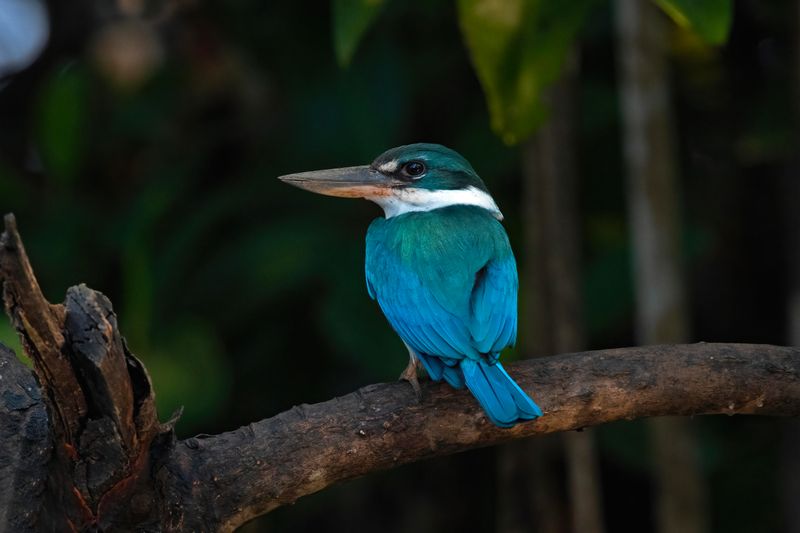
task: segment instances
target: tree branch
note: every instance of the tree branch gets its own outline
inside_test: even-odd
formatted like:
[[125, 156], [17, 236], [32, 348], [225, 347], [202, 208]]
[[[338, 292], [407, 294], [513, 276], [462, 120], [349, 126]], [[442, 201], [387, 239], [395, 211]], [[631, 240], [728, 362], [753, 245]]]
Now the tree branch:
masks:
[[[50, 418], [45, 416], [36, 383], [9, 351], [0, 348], [0, 453], [14, 464], [0, 463], [0, 502], [16, 503], [7, 516], [0, 512], [0, 525], [22, 531], [55, 530], [230, 531], [250, 519], [343, 480], [411, 462], [534, 435], [566, 431], [618, 420], [663, 415], [729, 414], [800, 415], [800, 348], [755, 345], [713, 344], [658, 346], [593, 351], [531, 360], [509, 365], [509, 372], [546, 412], [541, 419], [504, 430], [491, 425], [469, 393], [431, 382], [423, 384], [423, 399], [419, 404], [407, 383], [373, 384], [348, 395], [318, 404], [298, 406], [284, 413], [228, 433], [175, 440], [170, 427], [158, 425], [146, 371], [123, 343], [109, 300], [84, 286], [69, 289], [62, 320], [19, 318], [41, 316], [54, 307], [43, 299], [30, 269], [13, 220], [7, 217], [0, 255], [7, 308], [32, 357], [41, 357], [44, 333], [64, 341], [35, 367]], [[51, 413], [65, 413], [60, 401], [87, 406], [70, 434], [63, 432]], [[71, 390], [47, 370], [51, 357], [63, 357], [68, 365], [62, 369], [79, 389]]]
[[[177, 444], [164, 468], [168, 500], [194, 503], [190, 509], [219, 519], [223, 531], [231, 530], [245, 521], [342, 480], [424, 459], [530, 436], [578, 429], [614, 421], [664, 415], [730, 414], [800, 415], [800, 349], [762, 345], [694, 344], [601, 350], [531, 360], [509, 365], [509, 372], [521, 387], [532, 394], [545, 413], [539, 420], [504, 430], [491, 425], [469, 393], [429, 382], [423, 388], [424, 400], [418, 405], [407, 383], [374, 384], [348, 395], [315, 405], [301, 405], [272, 418], [221, 435], [188, 439]], [[209, 497], [209, 491], [227, 496], [215, 500]], [[208, 481], [192, 488], [191, 479]]]

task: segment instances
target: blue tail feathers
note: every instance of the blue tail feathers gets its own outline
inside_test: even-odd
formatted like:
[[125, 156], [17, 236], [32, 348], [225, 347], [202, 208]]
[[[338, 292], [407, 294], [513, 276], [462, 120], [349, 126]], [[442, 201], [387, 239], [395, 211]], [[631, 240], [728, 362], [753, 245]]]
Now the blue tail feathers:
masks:
[[493, 423], [500, 427], [510, 427], [521, 421], [534, 419], [542, 415], [541, 409], [511, 378], [499, 362], [492, 363], [465, 358], [460, 360], [417, 354], [430, 377], [437, 381], [444, 379], [453, 387], [459, 389], [466, 385], [475, 397]]
[[465, 358], [460, 361], [460, 366], [466, 385], [483, 408], [487, 415], [494, 424], [500, 427], [512, 427], [515, 423], [525, 420], [532, 420], [542, 415], [542, 411], [538, 406], [513, 380], [506, 372], [499, 362], [492, 364]]
[[443, 379], [454, 388], [459, 389], [464, 388], [464, 378], [458, 364], [458, 360], [452, 359], [444, 359], [433, 356], [427, 356], [423, 354], [417, 354], [417, 356], [422, 363], [431, 379], [438, 381]]

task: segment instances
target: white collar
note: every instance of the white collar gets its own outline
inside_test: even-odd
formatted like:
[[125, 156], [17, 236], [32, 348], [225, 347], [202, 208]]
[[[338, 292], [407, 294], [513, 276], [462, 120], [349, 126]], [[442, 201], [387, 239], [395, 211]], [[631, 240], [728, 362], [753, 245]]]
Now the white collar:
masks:
[[488, 193], [473, 186], [469, 186], [464, 189], [442, 190], [431, 190], [419, 188], [410, 188], [396, 189], [391, 195], [370, 197], [366, 198], [382, 207], [387, 219], [409, 212], [427, 211], [455, 205], [468, 205], [480, 207], [490, 211], [495, 218], [502, 220], [503, 216], [495, 202]]

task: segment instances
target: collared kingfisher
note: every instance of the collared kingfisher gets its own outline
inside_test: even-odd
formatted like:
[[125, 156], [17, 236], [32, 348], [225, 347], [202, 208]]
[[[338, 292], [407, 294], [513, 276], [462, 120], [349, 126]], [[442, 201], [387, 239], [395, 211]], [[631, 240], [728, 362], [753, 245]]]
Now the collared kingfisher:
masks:
[[369, 165], [290, 174], [278, 178], [302, 189], [326, 195], [371, 200], [383, 208], [386, 218], [377, 218], [370, 224], [366, 238], [366, 288], [408, 349], [410, 361], [401, 378], [409, 381], [419, 396], [417, 372], [420, 361], [432, 379], [445, 381], [457, 389], [466, 385], [495, 426], [506, 427], [541, 416], [541, 409], [510, 377], [498, 360], [503, 349], [514, 344], [517, 332], [517, 302], [518, 278], [514, 256], [506, 233], [500, 222], [503, 217], [487, 188], [469, 162], [456, 152], [441, 145], [420, 143], [393, 148], [380, 155]]

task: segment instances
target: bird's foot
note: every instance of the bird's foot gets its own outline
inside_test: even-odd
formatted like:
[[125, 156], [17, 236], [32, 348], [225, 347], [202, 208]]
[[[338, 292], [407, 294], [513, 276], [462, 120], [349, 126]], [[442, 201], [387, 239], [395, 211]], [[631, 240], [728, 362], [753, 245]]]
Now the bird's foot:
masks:
[[418, 404], [422, 399], [422, 393], [418, 378], [419, 361], [415, 358], [410, 358], [408, 365], [400, 375], [398, 380], [405, 380], [413, 387]]

